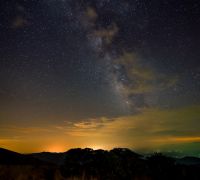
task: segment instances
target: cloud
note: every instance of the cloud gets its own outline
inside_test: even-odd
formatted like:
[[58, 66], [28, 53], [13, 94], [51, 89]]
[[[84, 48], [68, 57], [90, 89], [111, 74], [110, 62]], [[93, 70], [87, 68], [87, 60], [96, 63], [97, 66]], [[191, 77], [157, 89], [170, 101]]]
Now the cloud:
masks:
[[141, 58], [136, 54], [132, 52], [128, 52], [124, 51], [118, 58], [113, 60], [113, 72], [116, 78], [115, 82], [116, 80], [117, 87], [121, 93], [129, 103], [132, 109], [137, 111], [145, 107], [150, 106], [152, 105], [150, 101], [148, 101], [148, 97], [149, 97], [154, 93], [158, 93], [157, 94], [162, 91], [164, 91], [176, 85], [178, 81], [178, 76], [174, 75], [169, 75], [163, 74], [157, 71], [152, 67], [148, 65], [143, 63]]
[[82, 14], [81, 18], [80, 16], [80, 21], [84, 28], [86, 29], [87, 35], [89, 42], [94, 50], [94, 51], [101, 52], [109, 45], [112, 43], [114, 38], [118, 32], [119, 29], [116, 23], [113, 22], [111, 23], [106, 27], [99, 27], [98, 22], [99, 15], [94, 7], [88, 6]]
[[200, 133], [198, 129], [200, 125], [199, 116], [198, 112], [200, 111], [200, 106], [187, 106], [189, 107], [178, 108], [169, 110], [165, 109], [155, 108], [145, 108], [141, 113], [134, 115], [117, 117], [110, 120], [110, 119], [105, 117], [99, 118], [78, 123], [74, 123], [68, 130], [74, 130], [82, 132], [90, 132], [87, 130], [91, 130], [95, 133], [92, 135], [105, 136], [114, 138], [116, 137], [125, 135], [124, 139], [129, 138], [138, 139], [136, 138], [153, 139], [162, 139], [163, 137], [167, 137], [175, 140], [176, 139], [181, 141], [183, 140], [187, 141], [194, 140], [198, 140], [198, 137], [200, 137]]
[[[0, 146], [17, 148], [24, 151], [33, 151], [34, 147], [41, 148], [36, 150], [49, 150], [48, 147], [52, 147], [56, 144], [64, 148], [81, 147], [103, 147], [109, 149], [115, 147], [127, 147], [137, 149], [145, 148], [148, 149], [155, 149], [163, 145], [187, 143], [196, 142], [200, 142], [200, 133], [199, 131], [200, 123], [199, 119], [200, 105], [195, 106], [191, 106], [173, 109], [170, 110], [157, 108], [146, 108], [140, 113], [134, 115], [122, 116], [110, 119], [111, 118], [104, 117], [93, 119], [87, 119], [77, 122], [70, 121], [60, 124], [50, 125], [46, 127], [43, 125], [36, 127], [32, 127], [6, 126], [0, 126]], [[30, 147], [26, 146], [30, 141], [31, 143]]]
[[114, 37], [115, 37], [118, 32], [118, 28], [116, 24], [114, 23], [112, 24], [106, 28], [101, 28], [93, 31], [93, 35], [98, 38], [101, 38], [105, 43], [106, 44], [111, 44], [112, 41]]
[[[198, 129], [200, 125], [199, 117], [198, 113], [200, 110], [200, 106], [188, 106], [188, 107], [173, 109], [169, 110], [156, 108], [145, 108], [141, 113], [134, 115], [127, 116], [123, 116], [115, 118], [111, 120], [104, 118], [104, 122], [100, 119], [96, 119], [92, 122], [88, 123], [81, 123], [75, 124], [75, 127], [67, 129], [67, 135], [75, 138], [79, 137], [83, 137], [89, 141], [93, 142], [95, 139], [102, 142], [106, 145], [115, 143], [115, 146], [122, 146], [139, 149], [140, 148], [148, 148], [152, 149], [160, 146], [174, 143], [179, 144], [179, 143], [200, 142], [200, 133]], [[98, 125], [101, 124], [101, 126]]]
[[87, 31], [91, 31], [94, 27], [95, 29], [95, 24], [98, 17], [98, 15], [96, 11], [93, 7], [89, 6], [85, 8], [85, 10], [80, 17], [80, 21], [83, 26], [84, 27], [85, 27]]
[[89, 21], [93, 21], [94, 22], [96, 20], [98, 16], [96, 10], [92, 7], [87, 7], [85, 12], [85, 16], [87, 17]]
[[93, 134], [93, 136], [95, 136], [97, 131], [105, 126], [107, 123], [112, 121], [112, 119], [104, 117], [99, 117], [101, 118], [91, 119], [86, 119], [83, 121], [77, 122], [75, 123], [71, 122], [71, 125], [66, 128], [65, 134], [72, 136], [87, 137]]
[[114, 38], [118, 31], [118, 26], [117, 28], [116, 24], [113, 24], [111, 25], [107, 28], [94, 29], [88, 33], [88, 39], [91, 45], [91, 46], [94, 50], [95, 51], [99, 53], [105, 53], [104, 51], [107, 47], [109, 45], [112, 43]]
[[118, 32], [118, 28], [116, 24], [114, 23], [112, 24], [106, 28], [98, 28], [100, 29], [95, 28], [91, 28], [87, 36], [90, 43], [93, 49], [98, 52], [101, 52], [105, 53], [104, 51], [107, 47], [108, 46], [112, 44], [114, 38]]
[[177, 83], [178, 79], [176, 75], [175, 77], [162, 74], [157, 72], [152, 68], [145, 65], [140, 62], [139, 58], [136, 54], [127, 52], [124, 52], [115, 62], [123, 68], [124, 68], [124, 72], [126, 76], [129, 83], [128, 84], [124, 84], [124, 86], [126, 86], [127, 93], [135, 93], [133, 94], [148, 93], [157, 90], [163, 90], [173, 86]]
[[107, 122], [103, 128], [99, 130], [99, 133], [104, 135], [105, 137], [104, 139], [116, 140], [117, 138], [119, 144], [123, 145], [130, 146], [137, 148], [143, 148], [141, 147], [148, 148], [154, 148], [157, 146], [174, 143], [178, 143], [199, 142], [200, 140], [200, 133], [198, 129], [200, 125], [199, 117], [198, 113], [196, 113], [200, 111], [200, 106], [191, 106], [187, 107], [169, 110], [158, 109], [154, 108], [148, 108], [143, 110], [143, 112], [136, 115], [119, 117], [114, 120], [116, 121], [111, 122]]
[[28, 19], [26, 19], [22, 16], [16, 16], [13, 21], [11, 27], [15, 29], [22, 28], [30, 24], [29, 23], [27, 20]]
[[80, 123], [76, 123], [73, 125], [77, 128], [84, 129], [89, 129], [93, 128], [94, 129], [100, 127], [101, 127], [101, 123], [87, 122], [78, 122]]

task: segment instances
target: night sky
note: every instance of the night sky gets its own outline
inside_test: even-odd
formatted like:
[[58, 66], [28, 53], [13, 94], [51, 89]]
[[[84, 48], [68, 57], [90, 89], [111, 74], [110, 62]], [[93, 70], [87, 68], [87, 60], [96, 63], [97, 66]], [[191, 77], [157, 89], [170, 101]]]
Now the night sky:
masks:
[[70, 148], [83, 147], [110, 149], [116, 147], [126, 147], [141, 151], [175, 151], [200, 156], [198, 150], [200, 146], [200, 1], [191, 0], [85, 0], [0, 0], [0, 146], [6, 148], [20, 152], [57, 151], [64, 151]]

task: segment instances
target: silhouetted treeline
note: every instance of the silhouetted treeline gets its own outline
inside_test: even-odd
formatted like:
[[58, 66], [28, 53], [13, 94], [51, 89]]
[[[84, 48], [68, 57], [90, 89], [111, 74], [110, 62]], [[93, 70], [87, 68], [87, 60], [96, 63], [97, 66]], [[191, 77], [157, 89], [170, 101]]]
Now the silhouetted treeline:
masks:
[[77, 176], [87, 178], [93, 177], [104, 180], [109, 179], [123, 180], [132, 179], [153, 179], [158, 180], [181, 179], [196, 179], [194, 180], [200, 179], [200, 174], [198, 171], [200, 170], [200, 166], [188, 166], [177, 164], [175, 159], [163, 155], [159, 153], [156, 153], [146, 158], [128, 149], [122, 148], [116, 148], [110, 151], [86, 149], [73, 149], [68, 151], [66, 155], [64, 164], [61, 168], [61, 172], [64, 177], [70, 177]]
[[90, 180], [94, 179], [99, 180], [171, 180], [200, 180], [200, 158], [190, 157], [179, 159], [168, 157], [160, 153], [155, 153], [149, 156], [145, 157], [130, 150], [125, 148], [116, 148], [110, 151], [100, 150], [93, 150], [89, 148], [83, 149], [78, 148], [76, 149], [72, 149], [64, 153], [40, 153], [28, 155], [24, 155], [5, 150], [0, 149], [0, 179], [5, 178], [3, 179], [14, 180], [27, 179], [38, 180], [42, 179], [53, 180], [75, 179]]

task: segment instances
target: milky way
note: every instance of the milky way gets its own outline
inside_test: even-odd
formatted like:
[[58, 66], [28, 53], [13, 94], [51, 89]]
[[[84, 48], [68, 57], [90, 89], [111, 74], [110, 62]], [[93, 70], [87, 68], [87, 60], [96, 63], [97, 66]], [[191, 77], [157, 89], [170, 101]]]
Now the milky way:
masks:
[[[139, 116], [148, 110], [172, 111], [183, 108], [199, 107], [200, 93], [200, 66], [199, 62], [200, 53], [199, 49], [200, 45], [200, 2], [193, 0], [189, 1], [179, 0], [154, 1], [123, 0], [80, 1], [66, 0], [46, 0], [36, 1], [18, 0], [14, 1], [0, 1], [0, 128], [6, 132], [1, 133], [2, 138], [7, 139], [24, 136], [17, 133], [10, 133], [10, 126], [21, 127], [59, 126], [67, 123], [72, 128], [65, 131], [69, 131], [74, 128], [76, 123], [98, 123], [98, 130], [106, 123], [114, 122], [118, 118], [130, 116]], [[200, 137], [194, 127], [199, 124], [195, 121], [188, 131], [192, 131], [194, 136]], [[131, 147], [135, 143], [127, 142]], [[137, 131], [132, 130], [132, 134]]]

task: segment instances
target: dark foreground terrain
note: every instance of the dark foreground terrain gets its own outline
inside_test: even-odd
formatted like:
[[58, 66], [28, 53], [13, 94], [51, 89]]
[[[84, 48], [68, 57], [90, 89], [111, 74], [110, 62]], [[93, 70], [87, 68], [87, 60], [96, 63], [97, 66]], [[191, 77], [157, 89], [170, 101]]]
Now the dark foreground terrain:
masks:
[[24, 155], [0, 148], [0, 180], [63, 180], [67, 179], [76, 180], [80, 179], [83, 180], [130, 180], [174, 180], [172, 179], [181, 180], [200, 180], [200, 158], [190, 157], [186, 157], [177, 159], [165, 156], [159, 153], [153, 154], [147, 157], [138, 154], [128, 149], [120, 148], [116, 148], [110, 151], [100, 150], [93, 150], [88, 148], [84, 149], [72, 149], [63, 153], [46, 153], [48, 152]]

